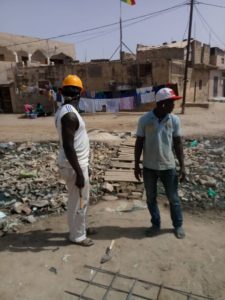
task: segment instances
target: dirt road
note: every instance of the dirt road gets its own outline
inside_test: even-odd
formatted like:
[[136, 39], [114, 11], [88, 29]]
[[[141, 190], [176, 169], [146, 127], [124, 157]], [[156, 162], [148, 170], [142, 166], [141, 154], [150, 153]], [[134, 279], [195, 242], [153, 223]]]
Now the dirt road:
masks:
[[[146, 209], [127, 213], [115, 212], [114, 209], [121, 205], [120, 201], [101, 202], [89, 209], [90, 225], [98, 228], [98, 234], [94, 237], [95, 245], [90, 248], [82, 248], [68, 243], [66, 215], [45, 217], [32, 225], [24, 225], [18, 233], [13, 233], [0, 238], [0, 299], [5, 300], [78, 299], [64, 291], [80, 293], [86, 286], [74, 278], [79, 277], [89, 280], [92, 273], [84, 268], [85, 264], [99, 267], [101, 257], [112, 239], [116, 241], [112, 259], [102, 267], [112, 271], [143, 279], [161, 285], [167, 286], [187, 292], [213, 297], [218, 300], [225, 300], [225, 216], [224, 212], [199, 212], [194, 215], [184, 212], [185, 221], [186, 239], [178, 240], [173, 236], [168, 207], [163, 206], [164, 200], [160, 203], [162, 216], [162, 234], [153, 238], [145, 238], [144, 229], [149, 226], [149, 215]], [[34, 120], [20, 119], [18, 115], [0, 115], [0, 141], [36, 141], [57, 140], [53, 117], [42, 118]], [[225, 104], [212, 104], [211, 110], [188, 108], [185, 115], [181, 117], [184, 136], [225, 136]], [[141, 114], [137, 113], [84, 115], [88, 130], [99, 129], [122, 132], [135, 131], [137, 121]], [[173, 292], [163, 289], [159, 300], [183, 300], [188, 298], [182, 294]], [[138, 289], [144, 295], [157, 300], [158, 289], [151, 286], [142, 285]], [[100, 300], [106, 290], [92, 287], [84, 295]], [[128, 290], [133, 283], [124, 280], [114, 283], [119, 287]], [[115, 294], [111, 293], [109, 299], [126, 299], [126, 295]], [[98, 276], [95, 281], [104, 284], [110, 278]]]
[[[29, 119], [21, 119], [21, 115], [6, 115], [0, 114], [0, 141], [41, 141], [56, 140], [58, 139], [54, 124], [54, 117], [39, 118], [33, 120]], [[225, 103], [211, 103], [210, 109], [196, 108], [186, 108], [186, 115], [179, 115], [181, 119], [184, 136], [203, 136], [201, 135], [218, 136], [225, 135]], [[84, 118], [88, 130], [95, 129], [100, 129], [112, 132], [114, 131], [121, 132], [131, 131], [135, 132], [138, 119], [144, 113], [129, 113], [107, 114], [99, 113], [101, 114], [86, 114]]]

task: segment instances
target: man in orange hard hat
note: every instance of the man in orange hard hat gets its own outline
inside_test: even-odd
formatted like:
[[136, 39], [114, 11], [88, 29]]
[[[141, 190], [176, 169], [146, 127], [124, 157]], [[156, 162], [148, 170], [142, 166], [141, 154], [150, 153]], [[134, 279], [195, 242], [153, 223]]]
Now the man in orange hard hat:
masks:
[[55, 119], [56, 127], [59, 135], [60, 145], [58, 163], [61, 176], [66, 182], [68, 189], [68, 213], [69, 235], [70, 241], [81, 246], [90, 246], [94, 244], [92, 240], [87, 237], [86, 218], [87, 220], [87, 209], [89, 201], [89, 178], [88, 174], [89, 152], [89, 139], [86, 131], [85, 124], [77, 109], [79, 102], [81, 93], [83, 86], [81, 79], [75, 75], [69, 75], [63, 80], [62, 92], [64, 99], [64, 104], [56, 111]]

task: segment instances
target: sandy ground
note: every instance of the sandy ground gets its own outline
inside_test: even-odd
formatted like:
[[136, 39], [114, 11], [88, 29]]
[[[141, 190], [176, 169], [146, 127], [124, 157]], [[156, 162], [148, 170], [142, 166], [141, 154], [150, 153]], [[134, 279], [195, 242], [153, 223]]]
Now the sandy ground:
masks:
[[[225, 300], [225, 212], [199, 212], [195, 214], [185, 213], [185, 222], [186, 238], [182, 241], [175, 238], [172, 232], [168, 209], [161, 202], [161, 208], [163, 227], [162, 234], [153, 238], [145, 238], [144, 229], [149, 226], [149, 215], [146, 209], [128, 213], [109, 212], [109, 210], [119, 206], [120, 202], [116, 202], [101, 202], [89, 208], [90, 225], [98, 228], [98, 234], [93, 237], [95, 245], [89, 248], [83, 248], [67, 243], [67, 228], [66, 215], [45, 217], [32, 225], [24, 225], [18, 233], [13, 233], [0, 238], [0, 300], [78, 299], [64, 291], [80, 293], [86, 285], [76, 281], [77, 277], [90, 279], [90, 270], [85, 269], [83, 265], [88, 264], [96, 267], [100, 267], [100, 259], [112, 239], [116, 240], [112, 259], [102, 267], [105, 269], [140, 278], [155, 283], [181, 290], [206, 296], [210, 295], [218, 300]], [[20, 119], [18, 115], [0, 115], [0, 141], [38, 141], [57, 140], [53, 117], [48, 117], [35, 120]], [[185, 115], [181, 116], [184, 136], [199, 136], [203, 135], [216, 136], [225, 135], [225, 104], [212, 104], [210, 110], [188, 108]], [[88, 115], [84, 116], [88, 130], [97, 129], [125, 132], [135, 130], [137, 121], [141, 114], [135, 113], [122, 113], [115, 115]], [[159, 300], [183, 300], [188, 298], [183, 295], [170, 292], [163, 289]], [[102, 298], [105, 289], [91, 288], [85, 295], [97, 300]], [[139, 288], [152, 299], [157, 299], [158, 289], [144, 285]], [[121, 279], [117, 284], [122, 288], [128, 289], [131, 283]], [[95, 280], [104, 284], [109, 283], [109, 278], [98, 276]], [[110, 294], [109, 299], [126, 299], [126, 295]]]
[[[66, 291], [80, 293], [86, 285], [77, 281], [77, 277], [89, 280], [91, 275], [90, 270], [86, 270], [83, 265], [87, 264], [96, 267], [100, 267], [100, 260], [111, 240], [115, 238], [115, 246], [112, 252], [112, 259], [103, 265], [101, 265], [104, 269], [135, 277], [181, 290], [207, 296], [213, 296], [218, 300], [225, 300], [225, 233], [224, 228], [225, 216], [210, 217], [203, 214], [192, 215], [185, 213], [186, 240], [177, 240], [173, 234], [168, 209], [161, 204], [162, 226], [162, 234], [153, 238], [146, 238], [143, 231], [149, 224], [149, 216], [147, 210], [142, 210], [126, 213], [108, 212], [107, 208], [115, 208], [121, 205], [120, 201], [114, 202], [102, 202], [89, 208], [90, 224], [98, 229], [98, 234], [93, 237], [95, 245], [89, 248], [84, 248], [69, 244], [66, 239], [67, 235], [66, 216], [49, 217], [31, 226], [25, 226], [21, 232], [6, 236], [0, 240], [0, 256], [1, 260], [0, 277], [0, 300], [6, 300], [10, 299], [27, 300], [52, 299], [57, 300], [66, 299], [79, 299], [64, 292]], [[164, 290], [159, 300], [179, 300], [188, 299], [182, 295]], [[85, 295], [98, 300], [104, 294], [104, 289], [92, 288]], [[142, 290], [145, 290], [145, 294], [155, 300], [158, 288], [144, 289], [142, 284]], [[118, 284], [127, 290], [132, 283], [121, 279]], [[106, 285], [106, 279], [100, 276], [95, 280]], [[118, 300], [127, 298], [116, 295], [106, 298]], [[55, 267], [56, 274], [49, 270]]]
[[[6, 115], [0, 114], [0, 141], [35, 141], [58, 140], [57, 133], [55, 129], [53, 117], [38, 118], [33, 120], [29, 119], [22, 119], [20, 115]], [[196, 108], [186, 108], [186, 112], [185, 115], [179, 115], [181, 119], [184, 136], [199, 136], [203, 135], [218, 136], [225, 135], [225, 103], [210, 103], [210, 109]], [[130, 131], [135, 132], [138, 120], [143, 113], [128, 113], [108, 114], [101, 113], [97, 114], [91, 115], [85, 114], [84, 119], [88, 130], [96, 129], [100, 129], [112, 132], [114, 131], [123, 132]]]

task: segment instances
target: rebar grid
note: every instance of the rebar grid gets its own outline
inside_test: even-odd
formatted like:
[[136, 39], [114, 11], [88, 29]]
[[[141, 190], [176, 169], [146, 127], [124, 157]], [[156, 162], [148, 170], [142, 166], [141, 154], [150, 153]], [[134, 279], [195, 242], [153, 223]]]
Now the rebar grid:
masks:
[[[87, 284], [81, 294], [74, 293], [67, 291], [64, 292], [79, 298], [77, 299], [91, 300], [95, 300], [94, 298], [86, 297], [84, 294], [90, 286], [95, 286], [106, 290], [103, 296], [102, 300], [107, 300], [109, 292], [113, 291], [126, 294], [127, 295], [126, 300], [132, 299], [132, 296], [147, 300], [160, 300], [160, 296], [163, 289], [168, 290], [187, 297], [187, 300], [199, 300], [203, 299], [208, 300], [214, 300], [214, 298], [193, 293], [184, 291], [166, 286], [161, 284], [158, 284], [148, 281], [125, 275], [121, 274], [119, 272], [114, 272], [95, 267], [89, 265], [85, 265], [84, 267], [91, 270], [95, 271], [95, 273], [90, 280], [81, 279], [80, 277], [75, 279], [82, 282], [87, 283]], [[155, 299], [139, 294], [133, 292], [135, 287], [136, 283], [148, 284], [159, 289], [157, 295]], [[118, 288], [113, 287], [113, 283], [114, 283], [116, 278], [120, 278], [125, 279], [132, 280], [134, 281], [132, 285], [129, 290], [129, 291]], [[112, 276], [112, 279], [109, 285], [102, 284], [94, 281], [94, 279], [98, 273], [107, 274]]]

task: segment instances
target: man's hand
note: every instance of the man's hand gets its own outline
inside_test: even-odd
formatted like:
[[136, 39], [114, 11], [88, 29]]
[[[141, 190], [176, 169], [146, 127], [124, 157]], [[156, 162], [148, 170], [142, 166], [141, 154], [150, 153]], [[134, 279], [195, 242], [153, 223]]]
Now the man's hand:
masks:
[[185, 167], [181, 167], [179, 173], [179, 180], [180, 182], [184, 182], [186, 178], [186, 174]]
[[81, 189], [84, 187], [85, 183], [85, 181], [82, 171], [78, 172], [80, 173], [77, 173], [76, 181], [75, 183], [78, 188]]
[[139, 181], [141, 180], [142, 175], [142, 171], [139, 165], [136, 165], [134, 171], [135, 178]]

